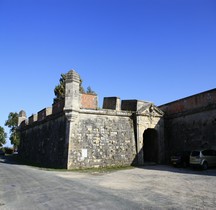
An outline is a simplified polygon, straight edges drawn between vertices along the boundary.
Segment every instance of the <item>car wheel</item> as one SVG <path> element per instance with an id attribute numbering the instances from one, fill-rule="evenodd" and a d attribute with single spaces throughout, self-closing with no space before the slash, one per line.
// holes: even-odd
<path id="1" fill-rule="evenodd" d="M 208 163 L 205 161 L 202 166 L 203 171 L 204 170 L 207 170 L 208 166 Z"/>

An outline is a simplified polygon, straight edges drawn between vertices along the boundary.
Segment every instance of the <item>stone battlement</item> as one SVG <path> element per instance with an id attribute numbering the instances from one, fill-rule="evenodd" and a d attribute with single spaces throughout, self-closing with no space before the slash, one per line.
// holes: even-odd
<path id="1" fill-rule="evenodd" d="M 143 132 L 148 129 L 150 133 L 154 134 L 153 128 L 156 131 L 154 143 L 151 153 L 157 153 L 153 160 L 161 163 L 164 159 L 163 146 L 164 148 L 163 131 L 163 113 L 155 106 L 152 103 L 139 100 L 122 100 L 118 97 L 105 97 L 102 110 L 98 108 L 98 100 L 97 95 L 91 94 L 80 94 L 80 76 L 73 69 L 66 74 L 65 85 L 65 99 L 54 104 L 50 107 L 42 109 L 36 114 L 34 114 L 27 119 L 24 111 L 20 111 L 19 120 L 20 141 L 19 152 L 21 158 L 30 160 L 46 167 L 69 168 L 67 169 L 78 168 L 103 167 L 110 166 L 119 166 L 135 164 L 143 165 L 144 160 L 143 139 Z M 149 161 L 152 155 L 149 153 Z M 156 136 L 159 138 L 156 143 Z"/>
<path id="2" fill-rule="evenodd" d="M 45 120 L 48 116 L 55 115 L 59 113 L 62 113 L 64 110 L 65 101 L 63 100 L 61 101 L 59 101 L 53 104 L 52 107 L 48 107 L 41 110 L 35 114 L 31 115 L 28 119 L 27 121 L 26 116 L 23 117 L 23 110 L 20 114 L 20 116 L 19 116 L 21 121 L 18 123 L 20 124 L 22 123 L 22 126 L 29 125 L 35 122 L 37 122 Z M 85 94 L 80 94 L 80 109 L 90 109 L 94 110 L 98 109 L 98 102 L 97 95 Z M 25 120 L 25 123 L 23 123 L 21 122 Z"/>
<path id="3" fill-rule="evenodd" d="M 167 116 L 171 116 L 172 115 L 185 113 L 192 112 L 196 111 L 196 113 L 199 109 L 202 111 L 204 111 L 204 109 L 207 109 L 212 107 L 215 108 L 216 100 L 216 89 L 212 89 L 212 90 L 207 91 L 197 94 L 181 99 L 175 101 L 159 106 L 159 108 L 165 112 Z"/>

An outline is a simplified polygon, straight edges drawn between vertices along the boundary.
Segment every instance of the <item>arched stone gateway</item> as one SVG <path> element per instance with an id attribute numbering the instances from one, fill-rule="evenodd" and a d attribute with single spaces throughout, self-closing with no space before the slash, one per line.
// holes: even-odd
<path id="1" fill-rule="evenodd" d="M 151 162 L 160 163 L 164 162 L 165 157 L 164 150 L 164 118 L 163 120 L 164 113 L 157 107 L 153 104 L 148 102 L 141 102 L 140 100 L 140 107 L 136 113 L 137 139 L 137 144 L 138 164 L 140 165 L 144 165 L 146 161 L 147 162 Z"/>

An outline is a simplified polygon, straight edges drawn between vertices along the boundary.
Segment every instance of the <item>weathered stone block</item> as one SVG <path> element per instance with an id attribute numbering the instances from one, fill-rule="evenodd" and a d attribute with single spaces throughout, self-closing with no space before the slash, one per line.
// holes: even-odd
<path id="1" fill-rule="evenodd" d="M 121 110 L 119 109 L 121 109 L 121 101 L 119 97 L 105 97 L 103 103 L 103 109 Z"/>

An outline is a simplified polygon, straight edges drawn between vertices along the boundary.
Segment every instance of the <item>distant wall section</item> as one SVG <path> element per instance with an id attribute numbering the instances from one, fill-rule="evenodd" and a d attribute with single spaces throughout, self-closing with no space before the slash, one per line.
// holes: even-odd
<path id="1" fill-rule="evenodd" d="M 165 140 L 166 147 L 167 159 L 173 151 L 192 150 L 198 148 L 216 148 L 216 89 L 211 90 L 185 98 L 163 105 L 158 107 L 165 112 L 165 130 L 166 142 Z"/>

